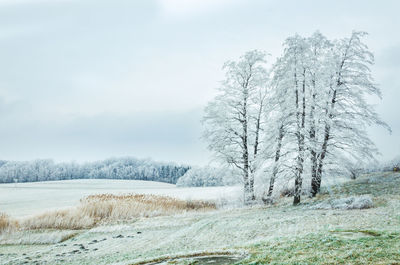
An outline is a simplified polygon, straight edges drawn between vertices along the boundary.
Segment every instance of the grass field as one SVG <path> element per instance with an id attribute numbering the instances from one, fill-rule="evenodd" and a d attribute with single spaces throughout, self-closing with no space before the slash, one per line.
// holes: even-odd
<path id="1" fill-rule="evenodd" d="M 203 264 L 212 258 L 218 264 L 400 264 L 400 173 L 381 173 L 362 176 L 356 180 L 329 189 L 330 193 L 325 191 L 316 199 L 305 199 L 300 206 L 292 207 L 290 198 L 282 198 L 277 205 L 267 207 L 261 206 L 216 210 L 204 212 L 188 212 L 148 218 L 138 217 L 128 221 L 114 222 L 87 229 L 75 230 L 64 230 L 44 229 L 14 232 L 0 236 L 0 259 L 2 264 L 165 264 Z M 369 209 L 355 210 L 326 209 L 317 211 L 312 207 L 321 202 L 352 195 L 356 196 L 368 194 L 372 197 L 375 206 Z"/>

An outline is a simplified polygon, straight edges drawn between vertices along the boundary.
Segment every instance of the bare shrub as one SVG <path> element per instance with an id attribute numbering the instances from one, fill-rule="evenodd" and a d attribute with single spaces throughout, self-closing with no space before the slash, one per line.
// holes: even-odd
<path id="1" fill-rule="evenodd" d="M 203 211 L 216 209 L 215 203 L 201 201 L 189 201 L 181 200 L 165 196 L 148 195 L 138 194 L 117 195 L 109 194 L 102 194 L 98 195 L 92 195 L 81 199 L 79 206 L 62 210 L 48 212 L 25 219 L 22 223 L 23 227 L 29 229 L 84 229 L 92 227 L 101 222 L 106 222 L 124 220 L 141 217 L 150 217 L 164 215 L 169 215 L 181 213 L 188 211 Z"/>
<path id="2" fill-rule="evenodd" d="M 6 232 L 10 232 L 17 229 L 19 226 L 19 225 L 18 221 L 12 219 L 7 215 L 4 213 L 0 213 L 0 234 Z"/>

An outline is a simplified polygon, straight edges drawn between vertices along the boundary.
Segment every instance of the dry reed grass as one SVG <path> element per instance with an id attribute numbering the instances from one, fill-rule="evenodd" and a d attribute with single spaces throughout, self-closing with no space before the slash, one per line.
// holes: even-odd
<path id="1" fill-rule="evenodd" d="M 94 219 L 88 216 L 78 208 L 71 208 L 60 210 L 50 211 L 37 215 L 32 216 L 25 219 L 21 220 L 21 227 L 24 229 L 83 229 L 92 227 L 97 223 Z"/>
<path id="2" fill-rule="evenodd" d="M 92 217 L 101 219 L 110 218 L 114 220 L 129 219 L 133 217 L 148 217 L 180 213 L 188 211 L 211 210 L 216 208 L 215 204 L 213 203 L 202 201 L 189 201 L 181 200 L 165 196 L 137 194 L 118 195 L 108 194 L 102 194 L 100 195 L 91 195 L 81 200 L 81 208 L 83 212 Z"/>
<path id="3" fill-rule="evenodd" d="M 18 229 L 19 225 L 18 221 L 12 219 L 7 215 L 3 213 L 0 213 L 0 234 L 6 232 L 10 232 L 14 230 Z"/>
<path id="4" fill-rule="evenodd" d="M 21 226 L 25 229 L 83 229 L 92 227 L 99 223 L 132 220 L 133 218 L 144 217 L 151 217 L 165 215 L 170 215 L 182 213 L 189 211 L 207 211 L 217 209 L 214 203 L 202 201 L 189 201 L 181 200 L 165 196 L 134 194 L 121 195 L 105 194 L 98 195 L 92 195 L 81 199 L 79 206 L 72 208 L 61 210 L 48 212 L 25 219 L 21 222 Z"/>

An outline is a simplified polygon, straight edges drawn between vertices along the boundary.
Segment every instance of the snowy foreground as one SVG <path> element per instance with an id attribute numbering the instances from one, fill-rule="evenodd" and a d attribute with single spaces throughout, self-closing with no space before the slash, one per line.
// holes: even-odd
<path id="1" fill-rule="evenodd" d="M 282 198 L 277 205 L 268 207 L 258 206 L 241 208 L 225 209 L 201 213 L 196 212 L 178 215 L 136 219 L 131 222 L 105 225 L 86 230 L 72 231 L 43 230 L 19 232 L 0 236 L 0 256 L 1 264 L 97 264 L 165 264 L 166 258 L 181 257 L 177 264 L 189 264 L 187 256 L 207 255 L 228 255 L 244 259 L 238 264 L 266 264 L 270 262 L 292 264 L 298 262 L 306 264 L 330 264 L 334 263 L 359 264 L 377 263 L 384 264 L 400 262 L 400 254 L 398 250 L 400 246 L 400 174 L 390 174 L 375 176 L 369 176 L 346 184 L 339 188 L 332 189 L 332 194 L 323 194 L 317 200 L 305 199 L 301 206 L 291 207 L 292 198 Z M 325 201 L 332 203 L 339 198 L 347 196 L 362 196 L 366 194 L 371 197 L 375 207 L 361 210 L 354 210 L 319 208 L 313 207 Z M 166 184 L 157 184 L 158 188 L 153 191 L 178 196 L 210 196 L 201 194 L 215 189 L 198 189 L 198 193 L 178 189 Z M 84 194 L 75 190 L 72 194 L 78 198 Z M 223 190 L 217 188 L 213 196 L 219 196 Z M 148 190 L 147 183 L 140 182 L 143 186 L 142 191 Z M 43 192 L 46 185 L 37 183 Z M 75 189 L 71 188 L 60 193 L 65 194 Z M 21 207 L 16 213 L 22 215 L 23 211 Z M 99 187 L 106 182 L 96 181 Z M 72 187 L 74 182 L 63 182 Z M 88 180 L 86 184 L 96 190 Z M 221 262 L 212 264 L 230 264 Z M 71 195 L 70 202 L 74 201 Z"/>
<path id="2" fill-rule="evenodd" d="M 134 193 L 147 194 L 164 195 L 187 200 L 196 200 L 196 199 L 217 201 L 228 200 L 232 203 L 240 197 L 240 187 L 211 187 L 189 188 L 177 188 L 172 184 L 150 181 L 128 180 L 91 179 L 75 180 L 56 181 L 25 183 L 9 184 L 0 184 L 0 212 L 4 212 L 13 217 L 21 217 L 42 212 L 48 210 L 78 205 L 80 199 L 89 195 L 109 193 L 116 194 Z"/>

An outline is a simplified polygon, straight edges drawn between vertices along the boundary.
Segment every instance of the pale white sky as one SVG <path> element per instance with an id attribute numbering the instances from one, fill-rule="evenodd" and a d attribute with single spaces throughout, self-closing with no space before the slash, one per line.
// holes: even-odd
<path id="1" fill-rule="evenodd" d="M 394 128 L 391 137 L 384 130 L 373 128 L 371 134 L 386 159 L 400 153 L 399 88 L 400 53 L 399 16 L 400 5 L 398 1 L 309 1 L 179 0 L 108 1 L 76 0 L 0 0 L 0 159 L 21 160 L 40 158 L 54 158 L 58 160 L 94 160 L 113 156 L 130 155 L 138 157 L 151 157 L 158 160 L 205 164 L 209 155 L 200 139 L 202 108 L 215 94 L 215 88 L 223 77 L 221 67 L 224 61 L 236 58 L 247 50 L 261 49 L 271 54 L 271 61 L 281 53 L 281 45 L 285 38 L 296 33 L 308 35 L 318 29 L 330 38 L 346 37 L 354 29 L 370 32 L 367 42 L 376 57 L 374 74 L 384 93 L 384 101 L 377 102 L 379 114 Z"/>

